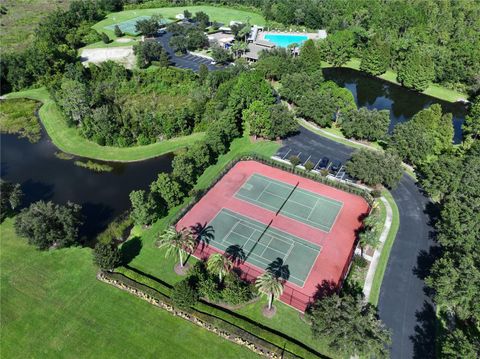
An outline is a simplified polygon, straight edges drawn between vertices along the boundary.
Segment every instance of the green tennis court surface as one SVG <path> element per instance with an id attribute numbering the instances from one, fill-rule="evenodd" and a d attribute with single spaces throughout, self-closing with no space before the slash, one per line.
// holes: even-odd
<path id="1" fill-rule="evenodd" d="M 335 221 L 343 203 L 291 185 L 257 174 L 253 174 L 236 193 L 235 197 L 269 210 L 276 212 L 280 210 L 280 214 L 324 231 L 329 232 Z"/>
<path id="2" fill-rule="evenodd" d="M 140 34 L 140 32 L 136 30 L 136 23 L 141 20 L 149 19 L 152 16 L 140 16 L 135 18 L 124 21 L 123 22 L 103 27 L 105 28 L 105 29 L 113 31 L 116 25 L 118 25 L 122 32 L 131 35 L 135 35 L 135 36 Z M 163 24 L 167 23 L 167 21 L 163 19 L 159 20 Z"/>
<path id="3" fill-rule="evenodd" d="M 319 246 L 287 233 L 261 223 L 232 211 L 223 208 L 208 225 L 213 229 L 213 233 L 212 238 L 208 240 L 210 245 L 220 250 L 230 252 L 232 248 L 240 248 L 243 253 L 243 257 L 245 261 L 263 269 L 267 269 L 271 264 L 279 258 L 283 261 L 283 265 L 287 266 L 290 274 L 288 280 L 293 283 L 302 287 L 321 249 Z"/>

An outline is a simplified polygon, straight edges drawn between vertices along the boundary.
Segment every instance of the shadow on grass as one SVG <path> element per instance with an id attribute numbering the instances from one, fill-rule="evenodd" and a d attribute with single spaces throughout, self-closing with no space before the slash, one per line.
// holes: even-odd
<path id="1" fill-rule="evenodd" d="M 143 244 L 139 237 L 134 237 L 123 244 L 121 248 L 122 260 L 122 264 L 125 266 L 129 264 L 134 258 L 140 254 Z"/>

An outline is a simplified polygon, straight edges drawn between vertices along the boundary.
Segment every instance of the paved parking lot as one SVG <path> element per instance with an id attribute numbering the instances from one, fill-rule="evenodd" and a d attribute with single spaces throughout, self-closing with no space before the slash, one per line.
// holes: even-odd
<path id="1" fill-rule="evenodd" d="M 329 142 L 334 142 L 329 140 L 318 142 L 318 136 L 304 128 L 300 127 L 299 133 L 284 140 L 283 145 L 275 155 L 282 159 L 288 160 L 290 156 L 296 156 L 300 158 L 300 164 L 304 165 L 307 161 L 311 161 L 315 165 L 314 170 L 328 169 L 331 175 L 350 182 L 354 179 L 345 172 L 345 163 L 351 156 L 351 151 L 339 150 L 337 146 L 332 146 Z"/>
<path id="2" fill-rule="evenodd" d="M 155 39 L 164 47 L 169 56 L 169 59 L 172 65 L 179 68 L 192 70 L 196 72 L 198 71 L 201 64 L 205 64 L 210 71 L 216 70 L 224 68 L 224 66 L 215 65 L 211 64 L 211 60 L 206 58 L 190 54 L 188 54 L 181 56 L 177 56 L 169 44 L 169 41 L 173 34 L 168 32 Z"/>

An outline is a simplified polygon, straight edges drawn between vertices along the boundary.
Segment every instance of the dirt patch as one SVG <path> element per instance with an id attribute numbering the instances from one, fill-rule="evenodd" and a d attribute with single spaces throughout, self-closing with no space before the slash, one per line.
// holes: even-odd
<path id="1" fill-rule="evenodd" d="M 185 266 L 181 266 L 179 265 L 181 264 L 177 263 L 174 268 L 175 273 L 178 275 L 182 276 L 186 275 L 189 269 L 190 269 L 190 265 L 188 264 L 183 265 Z"/>
<path id="2" fill-rule="evenodd" d="M 135 61 L 135 57 L 132 46 L 127 46 L 123 47 L 101 48 L 95 48 L 83 49 L 81 53 L 81 60 L 84 65 L 88 65 L 89 63 L 93 63 L 98 64 L 110 60 L 117 62 L 124 65 L 125 67 L 130 69 L 134 67 Z"/>
<path id="3" fill-rule="evenodd" d="M 276 313 L 277 309 L 273 304 L 271 309 L 268 308 L 268 305 L 265 305 L 262 309 L 262 313 L 264 317 L 268 318 L 272 318 Z"/>

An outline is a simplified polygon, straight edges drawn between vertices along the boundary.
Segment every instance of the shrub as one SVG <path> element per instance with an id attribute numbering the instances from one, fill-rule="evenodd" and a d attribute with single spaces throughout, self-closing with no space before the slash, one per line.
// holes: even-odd
<path id="1" fill-rule="evenodd" d="M 183 309 L 187 309 L 196 304 L 198 300 L 198 294 L 196 290 L 190 285 L 188 278 L 179 282 L 174 285 L 172 294 L 171 298 L 173 302 L 178 308 Z"/>
<path id="2" fill-rule="evenodd" d="M 119 26 L 117 25 L 115 25 L 114 29 L 114 33 L 116 37 L 122 37 L 124 35 Z"/>
<path id="3" fill-rule="evenodd" d="M 121 254 L 118 246 L 112 243 L 97 243 L 93 251 L 93 258 L 94 264 L 98 266 L 101 269 L 111 271 L 121 263 Z"/>
<path id="4" fill-rule="evenodd" d="M 212 276 L 208 275 L 207 276 L 198 282 L 198 291 L 201 297 L 203 297 L 211 301 L 216 302 L 220 301 L 222 298 L 221 292 L 219 289 L 217 282 Z"/>
<path id="5" fill-rule="evenodd" d="M 354 265 L 360 268 L 366 268 L 367 264 L 368 266 L 368 261 L 364 258 L 362 256 L 356 255 L 353 258 L 353 265 Z"/>
<path id="6" fill-rule="evenodd" d="M 251 286 L 246 282 L 240 279 L 240 277 L 235 272 L 230 272 L 225 278 L 225 287 L 222 291 L 222 297 L 224 302 L 234 305 L 245 303 L 252 299 L 253 295 Z"/>
<path id="7" fill-rule="evenodd" d="M 104 43 L 106 44 L 110 43 L 110 39 L 107 34 L 106 35 L 103 31 L 101 34 L 101 38 Z"/>
<path id="8" fill-rule="evenodd" d="M 297 156 L 294 155 L 289 157 L 289 160 L 292 166 L 295 167 L 300 164 L 300 158 Z"/>
<path id="9" fill-rule="evenodd" d="M 314 166 L 315 166 L 313 162 L 309 160 L 304 164 L 304 166 L 306 171 L 311 172 L 309 171 L 313 170 Z"/>

